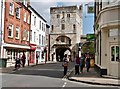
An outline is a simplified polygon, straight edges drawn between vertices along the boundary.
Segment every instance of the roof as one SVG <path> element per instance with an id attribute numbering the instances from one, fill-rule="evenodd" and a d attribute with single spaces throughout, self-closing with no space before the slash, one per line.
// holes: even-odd
<path id="1" fill-rule="evenodd" d="M 46 22 L 47 22 L 35 9 L 29 5 L 28 7 L 37 14 L 40 18 Z"/>

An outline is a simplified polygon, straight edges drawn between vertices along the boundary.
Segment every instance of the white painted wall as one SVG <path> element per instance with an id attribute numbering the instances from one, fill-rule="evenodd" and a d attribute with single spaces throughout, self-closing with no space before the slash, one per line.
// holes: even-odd
<path id="1" fill-rule="evenodd" d="M 36 44 L 38 48 L 39 46 L 40 48 L 41 49 L 37 48 L 35 51 L 35 64 L 36 62 L 36 51 L 39 51 L 40 53 L 39 60 L 38 58 L 38 62 L 39 64 L 42 60 L 43 61 L 45 60 L 41 58 L 41 56 L 43 49 L 45 46 L 45 41 L 46 37 L 45 33 L 46 29 L 46 22 L 40 17 L 30 8 L 29 8 L 31 12 L 31 24 L 32 36 L 32 40 L 30 40 L 31 45 L 32 44 Z M 34 25 L 34 17 L 36 17 L 36 25 Z M 42 22 L 44 25 L 45 30 L 42 30 Z M 39 44 L 39 35 L 41 35 L 41 41 Z M 42 45 L 42 35 L 44 39 L 44 43 Z M 35 40 L 34 42 L 34 31 L 36 33 Z M 41 22 L 41 29 L 40 26 L 40 20 Z"/>

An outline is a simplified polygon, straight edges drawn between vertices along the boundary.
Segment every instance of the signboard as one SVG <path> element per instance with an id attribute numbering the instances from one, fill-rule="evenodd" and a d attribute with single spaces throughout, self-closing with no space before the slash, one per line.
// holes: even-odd
<path id="1" fill-rule="evenodd" d="M 95 40 L 95 34 L 87 34 L 86 39 L 87 37 L 87 41 L 91 41 Z"/>
<path id="2" fill-rule="evenodd" d="M 94 13 L 94 9 L 93 6 L 88 6 L 88 13 Z"/>

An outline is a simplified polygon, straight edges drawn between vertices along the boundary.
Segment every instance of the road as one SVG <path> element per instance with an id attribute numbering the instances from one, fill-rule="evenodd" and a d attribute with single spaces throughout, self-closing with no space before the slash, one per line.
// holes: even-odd
<path id="1" fill-rule="evenodd" d="M 63 78 L 63 69 L 62 64 L 61 62 L 57 62 L 59 63 L 49 64 L 39 65 L 31 67 L 26 67 L 21 69 L 17 71 L 15 71 L 9 74 L 1 74 L 2 76 L 2 87 L 58 87 L 64 89 L 62 88 L 69 87 L 100 87 L 98 86 L 92 85 L 81 83 L 73 82 Z M 69 71 L 74 67 L 74 62 L 70 62 L 72 63 L 69 63 L 69 68 L 68 72 Z M 4 88 L 7 89 L 9 88 Z"/>

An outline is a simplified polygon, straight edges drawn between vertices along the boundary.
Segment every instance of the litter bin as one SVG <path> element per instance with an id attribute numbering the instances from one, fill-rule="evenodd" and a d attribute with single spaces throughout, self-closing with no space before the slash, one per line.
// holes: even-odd
<path id="1" fill-rule="evenodd" d="M 7 62 L 7 58 L 0 58 L 0 67 L 3 67 L 1 68 L 6 67 Z"/>

